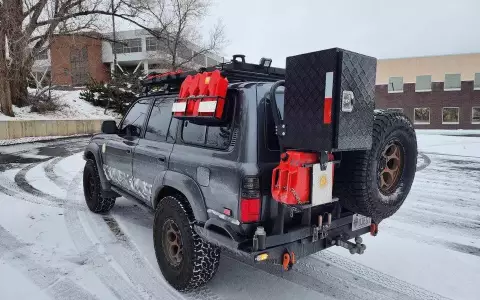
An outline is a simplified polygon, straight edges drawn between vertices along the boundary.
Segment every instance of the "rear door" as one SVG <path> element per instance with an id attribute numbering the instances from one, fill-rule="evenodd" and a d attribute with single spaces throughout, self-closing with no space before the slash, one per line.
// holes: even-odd
<path id="1" fill-rule="evenodd" d="M 223 212 L 224 208 L 232 209 L 233 213 L 233 217 L 238 218 L 237 211 L 239 204 L 240 183 L 241 179 L 238 160 L 240 149 L 242 147 L 235 147 L 238 135 L 238 127 L 239 117 L 235 116 L 234 120 L 230 123 L 222 127 L 214 126 L 197 125 L 188 121 L 179 121 L 179 135 L 170 158 L 169 171 L 181 173 L 195 180 L 204 197 L 207 208 L 219 212 Z M 234 101 L 237 99 L 232 98 L 228 101 Z"/>
<path id="2" fill-rule="evenodd" d="M 143 128 L 149 109 L 150 103 L 150 99 L 141 99 L 134 103 L 120 124 L 118 134 L 112 136 L 104 146 L 104 163 L 103 167 L 108 180 L 116 186 L 128 191 L 132 191 L 132 161 L 134 149 L 143 133 Z"/>
<path id="3" fill-rule="evenodd" d="M 280 149 L 278 137 L 275 132 L 275 126 L 270 102 L 266 100 L 263 95 L 270 90 L 271 84 L 268 85 L 258 86 L 258 96 L 257 100 L 259 105 L 258 114 L 258 164 L 261 170 L 262 188 L 263 188 L 262 192 L 267 195 L 270 194 L 272 174 L 273 169 L 278 166 L 280 159 Z M 282 118 L 284 117 L 284 87 L 279 87 L 276 91 L 276 99 L 277 107 Z"/>
<path id="4" fill-rule="evenodd" d="M 155 99 L 150 116 L 148 120 L 144 137 L 140 139 L 135 149 L 133 157 L 133 178 L 135 194 L 149 204 L 152 188 L 155 182 L 163 180 L 163 171 L 167 171 L 170 156 L 175 140 L 175 136 L 177 120 L 171 118 L 172 114 L 173 97 L 161 97 Z"/>

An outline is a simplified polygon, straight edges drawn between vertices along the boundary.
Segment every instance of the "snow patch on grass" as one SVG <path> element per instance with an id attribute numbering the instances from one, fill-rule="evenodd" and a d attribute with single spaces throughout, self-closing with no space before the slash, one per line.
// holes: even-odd
<path id="1" fill-rule="evenodd" d="M 120 117 L 120 116 L 108 109 L 106 115 L 104 108 L 94 106 L 88 102 L 80 99 L 80 94 L 83 90 L 63 91 L 52 91 L 52 97 L 58 97 L 57 101 L 60 106 L 60 110 L 53 112 L 49 112 L 44 114 L 34 113 L 30 112 L 31 108 L 30 106 L 20 107 L 13 106 L 15 117 L 10 117 L 0 113 L 0 120 L 51 120 L 74 119 L 112 119 Z M 29 94 L 35 94 L 36 90 L 34 89 L 29 89 Z"/>

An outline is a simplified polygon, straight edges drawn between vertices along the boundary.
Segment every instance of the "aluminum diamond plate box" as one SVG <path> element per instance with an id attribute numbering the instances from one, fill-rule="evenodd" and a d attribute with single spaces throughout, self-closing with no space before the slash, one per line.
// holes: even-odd
<path id="1" fill-rule="evenodd" d="M 376 68 L 376 59 L 371 57 L 337 48 L 288 57 L 286 63 L 285 96 L 285 102 L 284 121 L 286 126 L 285 147 L 290 148 L 315 151 L 371 149 L 372 139 Z"/>

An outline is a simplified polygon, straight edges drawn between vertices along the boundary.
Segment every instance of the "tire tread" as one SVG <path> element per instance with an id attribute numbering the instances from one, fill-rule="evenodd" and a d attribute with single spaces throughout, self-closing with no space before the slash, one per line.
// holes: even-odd
<path id="1" fill-rule="evenodd" d="M 374 150 L 382 146 L 388 134 L 395 130 L 405 131 L 409 138 L 415 145 L 414 157 L 407 157 L 406 160 L 413 160 L 416 166 L 417 155 L 416 148 L 416 138 L 412 123 L 403 113 L 380 110 L 375 110 L 374 117 L 372 144 L 372 150 L 345 152 L 342 157 L 340 168 L 335 173 L 334 193 L 340 197 L 340 202 L 343 207 L 351 211 L 372 217 L 377 223 L 386 218 L 392 215 L 399 209 L 410 189 L 413 179 L 407 184 L 398 205 L 392 206 L 378 205 L 378 200 L 374 198 L 372 182 L 371 167 L 372 161 L 376 152 Z"/>
<path id="2" fill-rule="evenodd" d="M 204 285 L 212 279 L 217 272 L 220 260 L 220 248 L 204 240 L 195 232 L 194 227 L 195 222 L 191 208 L 184 204 L 187 200 L 183 195 L 178 194 L 174 196 L 168 196 L 160 200 L 155 213 L 155 224 L 159 224 L 160 218 L 164 209 L 172 210 L 174 213 L 185 216 L 185 221 L 178 225 L 183 227 L 183 232 L 187 232 L 192 240 L 193 250 L 193 258 L 191 262 L 191 269 L 182 276 L 181 282 L 173 278 L 166 278 L 170 284 L 180 291 L 191 291 Z M 158 259 L 159 255 L 164 255 L 160 241 L 154 241 L 155 251 Z M 154 228 L 154 231 L 161 230 L 158 228 Z"/>

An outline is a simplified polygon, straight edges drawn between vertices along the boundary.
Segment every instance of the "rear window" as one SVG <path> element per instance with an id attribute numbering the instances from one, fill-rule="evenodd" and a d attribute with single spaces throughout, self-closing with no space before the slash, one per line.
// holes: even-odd
<path id="1" fill-rule="evenodd" d="M 215 126 L 198 125 L 187 121 L 183 121 L 182 135 L 182 139 L 186 144 L 190 144 L 202 146 L 212 148 L 224 150 L 228 149 L 231 141 L 233 128 L 233 119 L 230 123 L 223 127 Z M 234 101 L 234 98 L 230 99 Z"/>
<path id="2" fill-rule="evenodd" d="M 265 101 L 265 123 L 266 141 L 268 150 L 277 151 L 279 150 L 279 143 L 277 135 L 275 133 L 275 127 L 274 120 L 272 114 L 272 109 L 270 103 L 267 101 Z M 276 103 L 282 119 L 284 118 L 284 87 L 279 87 L 276 92 Z"/>
<path id="3" fill-rule="evenodd" d="M 182 134 L 182 138 L 185 143 L 192 144 L 214 148 L 221 149 L 227 149 L 230 145 L 232 130 L 231 123 L 223 127 L 200 125 L 194 124 L 184 120 L 183 125 Z"/>

